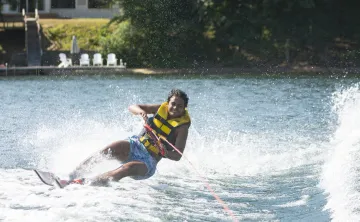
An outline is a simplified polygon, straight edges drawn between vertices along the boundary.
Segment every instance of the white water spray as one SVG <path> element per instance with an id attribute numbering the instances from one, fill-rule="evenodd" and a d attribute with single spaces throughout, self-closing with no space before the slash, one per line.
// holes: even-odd
<path id="1" fill-rule="evenodd" d="M 328 158 L 323 169 L 321 185 L 328 196 L 328 201 L 324 209 L 330 211 L 334 221 L 360 221 L 360 215 L 359 205 L 360 201 L 360 145 L 360 85 L 357 84 L 349 88 L 340 90 L 333 94 L 333 112 L 338 116 L 337 128 L 330 145 L 330 150 Z"/>

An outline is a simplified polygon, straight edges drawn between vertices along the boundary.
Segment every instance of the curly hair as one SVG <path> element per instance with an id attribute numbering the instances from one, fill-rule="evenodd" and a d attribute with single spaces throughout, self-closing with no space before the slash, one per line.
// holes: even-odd
<path id="1" fill-rule="evenodd" d="M 177 96 L 183 99 L 184 100 L 184 104 L 186 108 L 187 107 L 189 99 L 186 93 L 183 91 L 179 89 L 172 89 L 168 95 L 168 97 L 167 101 L 169 102 L 170 100 L 173 96 Z"/>

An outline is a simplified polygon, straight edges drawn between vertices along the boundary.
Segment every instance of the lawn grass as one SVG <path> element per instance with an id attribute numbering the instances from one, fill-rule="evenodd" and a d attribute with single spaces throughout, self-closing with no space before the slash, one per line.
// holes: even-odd
<path id="1" fill-rule="evenodd" d="M 39 21 L 42 26 L 47 27 L 61 24 L 65 24 L 76 25 L 76 24 L 81 25 L 95 24 L 106 25 L 110 20 L 111 19 L 97 18 L 79 18 L 65 19 L 67 18 L 61 19 L 48 19 L 44 18 L 46 19 L 40 19 Z"/>
<path id="2" fill-rule="evenodd" d="M 100 42 L 101 35 L 105 35 L 110 32 L 114 26 L 108 26 L 110 19 L 97 19 L 91 18 L 87 19 L 81 18 L 83 19 L 40 19 L 40 22 L 45 39 L 46 43 L 46 50 L 53 51 L 69 50 L 71 46 L 72 36 L 76 36 L 78 44 L 81 50 L 88 51 L 97 51 L 101 50 L 99 42 Z"/>

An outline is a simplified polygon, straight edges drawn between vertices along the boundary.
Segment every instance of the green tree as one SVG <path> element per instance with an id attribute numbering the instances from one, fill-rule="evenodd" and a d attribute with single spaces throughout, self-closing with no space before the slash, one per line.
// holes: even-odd
<path id="1" fill-rule="evenodd" d="M 140 66 L 157 67 L 176 67 L 197 65 L 244 66 L 278 65 L 283 62 L 293 63 L 304 61 L 314 64 L 325 64 L 323 62 L 347 60 L 356 61 L 356 57 L 359 53 L 358 46 L 360 35 L 360 21 L 357 17 L 357 9 L 360 2 L 352 0 L 337 1 L 333 0 L 192 0 L 117 0 L 122 9 L 122 14 L 112 21 L 119 24 L 115 35 L 109 36 L 105 34 L 102 41 L 105 50 L 117 50 L 119 54 L 128 54 L 133 61 L 129 62 Z"/>
<path id="2" fill-rule="evenodd" d="M 199 41 L 203 35 L 203 30 L 197 19 L 196 2 L 191 0 L 174 0 L 170 1 L 164 0 L 137 0 L 133 1 L 125 0 L 118 0 L 124 13 L 112 20 L 120 24 L 118 31 L 119 36 L 108 38 L 102 42 L 107 48 L 111 45 L 115 45 L 115 41 L 119 50 L 124 50 L 136 57 L 141 63 L 134 61 L 138 65 L 145 65 L 151 67 L 174 67 L 183 66 L 196 59 L 200 60 L 201 56 L 198 53 L 203 51 L 204 46 L 203 41 Z M 126 39 L 114 41 L 119 37 Z M 120 25 L 125 21 L 127 25 Z M 123 46 L 123 44 L 130 44 L 129 46 Z"/>

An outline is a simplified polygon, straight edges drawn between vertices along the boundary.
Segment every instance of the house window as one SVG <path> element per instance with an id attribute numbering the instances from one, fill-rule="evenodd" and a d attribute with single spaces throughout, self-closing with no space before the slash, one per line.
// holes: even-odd
<path id="1" fill-rule="evenodd" d="M 37 9 L 40 10 L 44 10 L 44 0 L 37 0 L 36 3 Z"/>
<path id="2" fill-rule="evenodd" d="M 51 0 L 51 8 L 75 8 L 75 1 L 77 0 Z"/>
<path id="3" fill-rule="evenodd" d="M 44 10 L 44 0 L 13 0 L 9 1 L 9 0 L 8 1 L 12 10 L 16 10 L 16 8 L 19 8 L 20 13 L 22 10 L 23 9 L 27 10 L 29 12 L 34 12 L 36 8 L 37 9 L 40 10 Z"/>
<path id="4" fill-rule="evenodd" d="M 113 2 L 112 0 L 88 0 L 88 8 L 112 8 Z"/>

